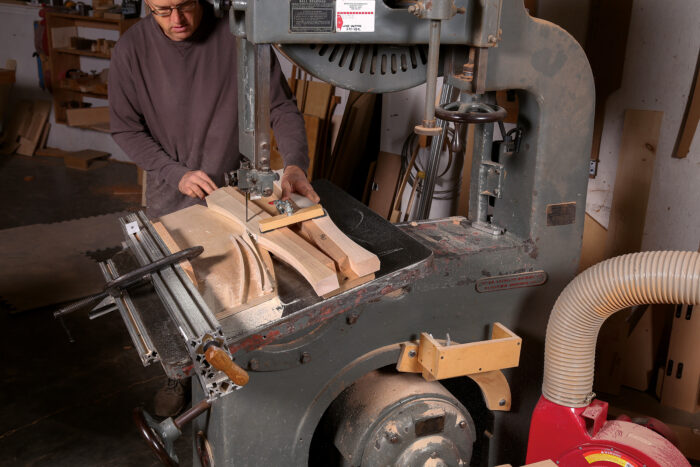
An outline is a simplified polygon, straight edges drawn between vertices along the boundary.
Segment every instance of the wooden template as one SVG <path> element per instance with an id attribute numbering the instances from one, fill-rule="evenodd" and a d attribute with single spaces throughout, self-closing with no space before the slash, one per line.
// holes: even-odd
<path id="1" fill-rule="evenodd" d="M 610 258 L 627 253 L 640 251 L 642 237 L 659 136 L 663 116 L 663 112 L 642 110 L 626 110 L 622 139 L 612 201 L 610 220 L 608 228 L 608 239 L 605 257 Z"/>
<path id="2" fill-rule="evenodd" d="M 240 225 L 225 218 L 200 205 L 196 205 L 164 216 L 160 219 L 162 226 L 166 228 L 174 246 L 168 246 L 171 251 L 198 245 L 204 246 L 204 252 L 198 257 L 191 260 L 192 272 L 195 277 L 197 287 L 205 301 L 219 320 L 248 308 L 277 297 L 274 281 L 274 271 L 269 253 L 260 250 L 248 239 L 248 235 Z M 161 232 L 160 227 L 156 227 L 157 231 Z M 161 234 L 167 244 L 168 240 Z"/>
<path id="3" fill-rule="evenodd" d="M 233 187 L 225 187 L 215 191 L 206 198 L 209 209 L 233 221 L 253 235 L 256 240 L 257 244 L 293 267 L 307 280 L 318 295 L 324 295 L 340 287 L 335 269 L 329 268 L 328 264 L 333 264 L 331 258 L 320 262 L 319 255 L 326 257 L 304 240 L 286 227 L 264 233 L 260 232 L 259 221 L 271 217 L 262 207 L 252 202 L 248 202 L 248 216 L 246 220 L 245 197 Z"/>

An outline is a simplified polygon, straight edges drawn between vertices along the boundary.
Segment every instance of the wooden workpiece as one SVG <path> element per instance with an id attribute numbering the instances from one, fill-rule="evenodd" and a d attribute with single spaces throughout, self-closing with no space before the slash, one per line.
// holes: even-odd
<path id="1" fill-rule="evenodd" d="M 284 227 L 311 219 L 325 216 L 325 212 L 320 204 L 315 205 L 297 210 L 292 215 L 281 214 L 265 219 L 259 220 L 260 232 L 266 232 L 283 227 Z"/>
<path id="2" fill-rule="evenodd" d="M 224 218 L 202 206 L 196 205 L 162 217 L 161 222 L 167 231 L 167 236 L 161 235 L 169 249 L 173 251 L 196 245 L 204 246 L 204 253 L 191 261 L 197 287 L 205 301 L 219 319 L 226 317 L 248 308 L 273 299 L 277 296 L 274 284 L 274 272 L 271 259 L 266 251 L 259 250 L 248 238 L 247 233 L 236 223 Z M 159 234 L 162 227 L 155 227 Z"/>
<path id="3" fill-rule="evenodd" d="M 256 239 L 257 244 L 293 267 L 307 280 L 318 295 L 323 295 L 338 289 L 339 283 L 335 270 L 329 268 L 327 264 L 333 261 L 329 258 L 325 261 L 319 261 L 318 257 L 321 253 L 317 251 L 304 240 L 286 227 L 264 233 L 260 232 L 259 221 L 271 217 L 260 205 L 248 202 L 248 216 L 246 220 L 245 196 L 232 187 L 225 187 L 215 191 L 206 198 L 209 209 L 229 219 L 252 234 Z"/>

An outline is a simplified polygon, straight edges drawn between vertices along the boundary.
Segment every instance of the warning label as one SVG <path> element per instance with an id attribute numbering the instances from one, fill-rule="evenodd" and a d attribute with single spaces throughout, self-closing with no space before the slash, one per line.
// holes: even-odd
<path id="1" fill-rule="evenodd" d="M 375 20 L 375 0 L 337 0 L 336 5 L 336 32 L 374 32 Z"/>
<path id="2" fill-rule="evenodd" d="M 335 32 L 335 27 L 334 21 L 335 5 L 335 0 L 290 0 L 290 32 Z"/>

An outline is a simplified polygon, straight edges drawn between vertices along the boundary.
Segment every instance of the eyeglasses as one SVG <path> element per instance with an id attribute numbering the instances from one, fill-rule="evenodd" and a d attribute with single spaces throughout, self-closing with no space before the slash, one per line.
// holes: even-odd
<path id="1" fill-rule="evenodd" d="M 180 13 L 193 11 L 197 7 L 198 0 L 189 0 L 173 7 L 157 7 L 153 8 L 149 6 L 150 9 L 153 14 L 162 17 L 168 17 L 172 15 L 173 10 L 178 10 Z"/>

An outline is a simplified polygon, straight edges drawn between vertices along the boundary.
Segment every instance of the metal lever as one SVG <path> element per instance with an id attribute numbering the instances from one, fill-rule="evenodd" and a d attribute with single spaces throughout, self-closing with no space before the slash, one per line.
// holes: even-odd
<path id="1" fill-rule="evenodd" d="M 86 297 L 61 308 L 54 313 L 54 318 L 60 318 L 68 314 L 98 303 L 108 296 L 117 297 L 127 288 L 147 280 L 148 275 L 161 270 L 179 262 L 191 259 L 200 255 L 203 251 L 203 246 L 194 246 L 164 257 L 154 262 L 126 273 L 107 283 L 102 292 Z"/>
<path id="2" fill-rule="evenodd" d="M 133 420 L 139 430 L 139 434 L 143 437 L 162 463 L 168 466 L 175 466 L 179 465 L 179 460 L 174 448 L 174 443 L 182 434 L 182 427 L 210 408 L 211 404 L 210 400 L 204 399 L 183 413 L 174 420 L 170 417 L 159 423 L 141 407 L 135 408 L 133 412 Z"/>

